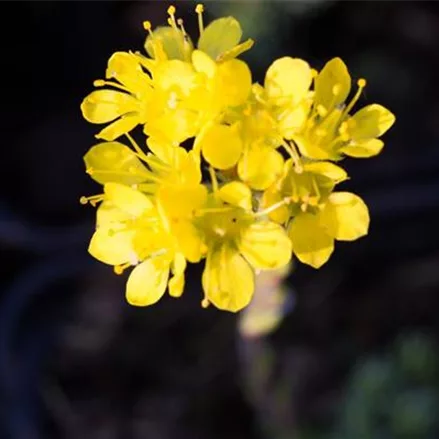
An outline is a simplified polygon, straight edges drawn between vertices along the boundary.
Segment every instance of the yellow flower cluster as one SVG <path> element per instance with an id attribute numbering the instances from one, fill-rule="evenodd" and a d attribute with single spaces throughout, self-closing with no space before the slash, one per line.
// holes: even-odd
<path id="1" fill-rule="evenodd" d="M 351 76 L 340 58 L 331 59 L 320 72 L 314 70 L 302 59 L 286 57 L 275 60 L 267 70 L 263 86 L 254 82 L 248 65 L 236 57 L 253 46 L 252 39 L 241 42 L 242 32 L 239 22 L 231 17 L 220 18 L 204 26 L 202 4 L 196 8 L 200 33 L 196 48 L 172 5 L 168 10 L 168 25 L 153 30 L 149 22 L 143 23 L 147 33 L 145 45 L 146 55 L 136 52 L 116 52 L 110 57 L 104 79 L 93 82 L 98 90 L 91 92 L 81 104 L 82 115 L 90 123 L 107 125 L 95 136 L 103 142 L 92 147 L 85 156 L 86 172 L 103 187 L 103 194 L 81 198 L 82 203 L 98 204 L 96 229 L 88 250 L 95 258 L 114 267 L 117 274 L 134 265 L 127 282 L 126 296 L 129 303 L 139 306 L 155 304 L 168 289 L 171 296 L 178 297 L 183 293 L 186 263 L 205 261 L 202 283 L 205 296 L 202 305 L 211 303 L 220 309 L 236 312 L 248 305 L 254 292 L 254 276 L 261 270 L 277 270 L 287 266 L 293 254 L 302 262 L 317 268 L 326 262 L 334 250 L 334 240 L 351 241 L 367 234 L 369 222 L 368 206 L 355 194 L 335 191 L 337 185 L 348 178 L 346 172 L 334 163 L 346 157 L 371 157 L 381 152 L 384 143 L 378 138 L 394 124 L 394 114 L 376 103 L 350 114 L 366 84 L 364 79 L 357 80 L 358 89 L 350 102 L 346 102 L 351 91 Z M 146 137 L 145 148 L 140 147 L 129 133 L 139 125 Z M 120 142 L 122 135 L 127 138 L 129 146 Z"/>

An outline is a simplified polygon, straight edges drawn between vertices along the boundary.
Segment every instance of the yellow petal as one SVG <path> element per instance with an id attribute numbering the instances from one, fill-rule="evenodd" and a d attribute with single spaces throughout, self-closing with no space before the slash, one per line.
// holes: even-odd
<path id="1" fill-rule="evenodd" d="M 291 102 L 296 105 L 305 98 L 311 85 L 312 79 L 311 69 L 308 63 L 298 58 L 283 57 L 273 62 L 267 71 L 265 81 L 265 87 L 268 97 L 281 105 L 285 102 Z"/>
<path id="2" fill-rule="evenodd" d="M 200 50 L 194 50 L 192 54 L 192 62 L 196 71 L 205 74 L 209 78 L 213 78 L 217 70 L 217 65 L 213 59 L 209 55 L 204 52 Z"/>
<path id="3" fill-rule="evenodd" d="M 139 104 L 137 100 L 132 96 L 123 92 L 112 90 L 98 90 L 89 94 L 83 101 L 81 105 L 81 110 L 84 118 L 89 122 L 98 124 L 110 122 L 124 114 L 138 110 Z"/>
<path id="4" fill-rule="evenodd" d="M 339 58 L 332 58 L 324 67 L 315 80 L 315 98 L 314 96 L 315 105 L 322 105 L 328 112 L 332 109 L 345 101 L 350 92 L 351 86 L 351 79 L 347 68 L 344 62 Z"/>
<path id="5" fill-rule="evenodd" d="M 361 198 L 354 194 L 346 192 L 333 192 L 330 196 L 324 210 L 320 213 L 321 223 L 325 225 L 329 234 L 338 240 L 347 241 L 355 240 L 367 234 L 370 220 L 368 208 Z"/>
<path id="6" fill-rule="evenodd" d="M 326 232 L 317 215 L 309 214 L 300 214 L 293 219 L 289 227 L 288 233 L 292 243 L 292 248 L 293 252 L 300 261 L 315 268 L 319 268 L 328 261 L 334 249 L 334 239 Z"/>
<path id="7" fill-rule="evenodd" d="M 125 115 L 102 130 L 96 135 L 96 138 L 105 140 L 112 141 L 116 139 L 122 135 L 127 133 L 134 129 L 138 124 L 142 123 L 142 119 L 140 117 L 138 113 L 134 113 Z"/>
<path id="8" fill-rule="evenodd" d="M 253 189 L 258 190 L 264 190 L 270 186 L 279 178 L 282 173 L 284 161 L 282 155 L 276 150 L 267 146 L 254 146 L 245 152 L 239 161 L 238 166 L 238 171 L 239 177 Z"/>
<path id="9" fill-rule="evenodd" d="M 109 182 L 117 182 L 128 185 L 136 184 L 145 181 L 148 175 L 148 170 L 143 165 L 132 150 L 125 145 L 118 142 L 106 142 L 95 145 L 86 153 L 84 157 L 87 173 L 96 181 L 102 184 Z"/>
<path id="10" fill-rule="evenodd" d="M 194 85 L 194 82 L 196 78 L 196 73 L 194 68 L 191 63 L 181 61 L 175 59 L 173 60 L 165 61 L 158 64 L 153 73 L 154 83 L 154 87 L 160 87 L 160 89 L 165 90 L 173 89 L 177 91 L 182 91 L 187 94 Z"/>
<path id="11" fill-rule="evenodd" d="M 177 253 L 175 256 L 171 266 L 171 270 L 173 275 L 169 281 L 168 287 L 169 289 L 169 294 L 173 297 L 180 297 L 183 293 L 185 282 L 185 275 L 184 277 L 186 266 L 186 260 L 181 253 Z"/>
<path id="12" fill-rule="evenodd" d="M 104 192 L 107 200 L 123 211 L 135 217 L 139 217 L 147 211 L 153 209 L 153 204 L 144 194 L 136 190 L 118 183 L 107 183 L 104 187 Z"/>
<path id="13" fill-rule="evenodd" d="M 360 141 L 350 144 L 340 149 L 340 153 L 341 152 L 351 157 L 360 158 L 367 158 L 375 156 L 379 154 L 382 150 L 384 146 L 384 142 L 379 139 L 372 138 L 368 140 Z"/>
<path id="14" fill-rule="evenodd" d="M 249 187 L 245 184 L 237 181 L 233 181 L 224 185 L 219 189 L 218 194 L 221 200 L 232 205 L 236 206 L 241 207 L 246 210 L 252 210 L 252 193 Z"/>
<path id="15" fill-rule="evenodd" d="M 132 261 L 133 263 L 137 263 L 137 256 L 133 244 L 133 240 L 135 232 L 131 231 L 117 231 L 118 227 L 116 225 L 113 227 L 99 227 L 93 235 L 89 245 L 88 252 L 95 258 L 104 263 L 111 265 L 120 265 Z"/>
<path id="16" fill-rule="evenodd" d="M 194 137 L 197 131 L 197 114 L 190 110 L 177 108 L 179 109 L 163 112 L 160 116 L 150 119 L 146 125 L 144 131 L 147 136 L 166 139 L 169 142 L 179 144 L 192 137 Z"/>
<path id="17" fill-rule="evenodd" d="M 201 235 L 196 226 L 189 221 L 179 221 L 171 226 L 172 234 L 177 240 L 179 249 L 187 260 L 192 263 L 196 263 L 200 261 L 205 254 L 206 248 Z"/>
<path id="18" fill-rule="evenodd" d="M 221 245 L 220 247 L 211 250 L 207 257 L 202 279 L 203 288 L 209 301 L 214 304 L 217 308 L 233 312 L 237 312 L 249 304 L 254 292 L 254 272 L 242 256 L 235 250 L 226 245 Z"/>
<path id="19" fill-rule="evenodd" d="M 275 269 L 283 267 L 290 262 L 292 254 L 292 249 L 291 242 L 286 233 L 283 227 L 275 223 L 267 221 L 261 221 L 253 224 L 246 228 L 241 234 L 238 245 L 239 250 L 251 265 L 254 269 Z"/>
<path id="20" fill-rule="evenodd" d="M 96 214 L 96 224 L 97 228 L 101 227 L 114 228 L 120 229 L 125 227 L 125 223 L 130 219 L 130 215 L 116 207 L 115 205 L 108 201 L 104 200 L 97 209 Z"/>
<path id="21" fill-rule="evenodd" d="M 106 76 L 109 80 L 115 78 L 137 97 L 141 97 L 145 98 L 151 95 L 152 90 L 151 85 L 151 77 L 142 71 L 139 58 L 135 54 L 124 52 L 116 52 L 109 59 L 106 72 Z"/>
<path id="22" fill-rule="evenodd" d="M 145 42 L 145 49 L 152 58 L 156 58 L 154 48 L 153 39 L 155 44 L 159 40 L 166 55 L 168 59 L 176 59 L 185 61 L 189 61 L 193 46 L 192 42 L 188 36 L 185 37 L 181 31 L 169 26 L 163 26 L 155 29 L 152 34 L 148 36 Z"/>
<path id="23" fill-rule="evenodd" d="M 147 306 L 158 302 L 163 295 L 167 287 L 169 272 L 169 265 L 159 258 L 155 258 L 153 259 L 149 259 L 136 266 L 128 278 L 126 289 L 126 298 L 129 303 L 134 306 Z"/>
<path id="24" fill-rule="evenodd" d="M 348 179 L 348 175 L 344 169 L 330 162 L 312 162 L 306 163 L 303 167 L 305 172 L 308 172 L 324 176 L 328 178 L 336 183 L 339 183 Z"/>
<path id="25" fill-rule="evenodd" d="M 242 30 L 238 21 L 232 17 L 222 17 L 211 22 L 203 31 L 200 36 L 197 47 L 201 50 L 205 52 L 214 59 L 223 53 L 232 49 L 240 42 L 242 35 Z"/>
<path id="26" fill-rule="evenodd" d="M 383 134 L 395 123 L 395 117 L 389 110 L 382 106 L 377 104 L 372 104 L 363 108 L 353 115 L 354 116 L 348 120 L 348 131 L 354 141 L 358 141 L 365 140 L 381 136 Z"/>
<path id="27" fill-rule="evenodd" d="M 202 137 L 199 142 L 203 155 L 207 162 L 215 168 L 223 170 L 233 167 L 237 163 L 242 151 L 243 146 L 238 131 L 230 126 L 216 124 L 211 126 L 209 129 L 204 132 Z"/>
<path id="28" fill-rule="evenodd" d="M 177 218 L 187 218 L 192 217 L 194 210 L 198 209 L 205 204 L 207 197 L 207 188 L 203 185 L 199 184 L 194 186 L 175 186 L 173 185 L 161 187 L 157 194 L 157 202 L 169 217 Z"/>
<path id="29" fill-rule="evenodd" d="M 319 145 L 311 141 L 306 137 L 302 135 L 294 136 L 294 141 L 299 149 L 300 153 L 306 157 L 311 158 L 317 160 L 326 160 L 333 159 L 333 154 L 331 150 L 324 148 L 324 145 Z"/>
<path id="30" fill-rule="evenodd" d="M 282 116 L 278 124 L 278 128 L 285 139 L 289 140 L 293 139 L 296 134 L 302 129 L 307 119 L 310 110 L 311 104 L 311 100 L 304 100 L 298 105 L 287 107 L 286 108 L 282 107 Z"/>
<path id="31" fill-rule="evenodd" d="M 241 54 L 249 50 L 254 44 L 254 40 L 250 39 L 247 39 L 247 40 L 240 44 L 227 51 L 222 53 L 217 59 L 218 62 L 223 62 L 237 57 Z"/>
<path id="32" fill-rule="evenodd" d="M 237 59 L 232 59 L 218 65 L 215 80 L 215 89 L 221 99 L 222 106 L 238 106 L 246 102 L 251 90 L 252 82 L 251 71 L 245 62 Z"/>

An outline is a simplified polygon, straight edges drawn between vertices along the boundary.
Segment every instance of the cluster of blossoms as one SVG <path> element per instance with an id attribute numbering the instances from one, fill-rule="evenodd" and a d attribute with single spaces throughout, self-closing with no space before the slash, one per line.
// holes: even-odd
<path id="1" fill-rule="evenodd" d="M 92 147 L 85 156 L 86 172 L 103 187 L 103 194 L 80 198 L 82 203 L 98 204 L 96 229 L 88 250 L 95 258 L 114 267 L 116 274 L 134 265 L 127 282 L 126 296 L 129 303 L 139 306 L 155 304 L 168 288 L 170 296 L 179 297 L 184 290 L 184 275 L 187 262 L 197 263 L 205 259 L 202 283 L 205 296 L 201 305 L 212 304 L 221 309 L 236 312 L 248 305 L 254 292 L 255 274 L 262 270 L 278 270 L 288 265 L 293 255 L 302 262 L 318 268 L 328 260 L 334 249 L 334 240 L 351 241 L 367 234 L 369 223 L 368 209 L 362 199 L 353 193 L 335 191 L 336 186 L 348 178 L 346 171 L 335 163 L 347 156 L 364 158 L 378 154 L 384 146 L 379 137 L 395 123 L 393 114 L 376 103 L 351 113 L 366 83 L 364 79 L 357 80 L 358 89 L 349 102 L 351 78 L 343 61 L 338 58 L 331 59 L 319 73 L 301 59 L 286 57 L 275 60 L 267 70 L 263 86 L 253 82 L 250 68 L 238 56 L 252 47 L 252 39 L 241 42 L 242 29 L 233 17 L 220 18 L 203 27 L 203 5 L 197 5 L 200 37 L 195 48 L 173 6 L 168 9 L 168 25 L 152 30 L 150 22 L 143 22 L 148 33 L 145 44 L 146 53 L 116 52 L 110 57 L 104 79 L 93 82 L 97 88 L 83 100 L 81 107 L 84 118 L 93 124 L 108 124 L 95 136 L 103 141 Z M 139 125 L 147 138 L 143 149 L 129 133 Z"/>

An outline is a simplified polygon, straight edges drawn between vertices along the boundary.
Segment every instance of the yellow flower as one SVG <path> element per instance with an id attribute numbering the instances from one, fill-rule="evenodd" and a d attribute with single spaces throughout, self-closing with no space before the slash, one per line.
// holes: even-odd
<path id="1" fill-rule="evenodd" d="M 282 177 L 273 185 L 264 192 L 262 200 L 262 205 L 265 209 L 271 206 L 278 206 L 276 209 L 272 209 L 268 214 L 270 219 L 281 224 L 286 224 L 291 217 L 299 215 L 302 213 L 311 212 L 315 213 L 323 206 L 336 184 L 340 183 L 348 178 L 347 173 L 340 167 L 330 162 L 312 162 L 304 163 L 299 173 L 293 164 L 293 160 L 289 159 L 285 164 Z"/>
<path id="2" fill-rule="evenodd" d="M 107 79 L 113 78 L 119 82 L 99 80 L 95 81 L 95 86 L 109 86 L 116 89 L 106 89 L 95 91 L 86 97 L 81 105 L 82 113 L 87 121 L 98 124 L 113 122 L 95 136 L 105 140 L 113 140 L 129 132 L 138 125 L 144 125 L 145 133 L 149 135 L 162 136 L 172 142 L 179 143 L 195 135 L 197 123 L 197 112 L 185 105 L 185 101 L 198 85 L 196 72 L 190 63 L 177 60 L 171 60 L 153 61 L 141 56 L 123 52 L 117 52 L 110 58 L 106 74 Z M 150 72 L 145 74 L 144 69 Z"/>
<path id="3" fill-rule="evenodd" d="M 91 92 L 81 103 L 82 116 L 91 123 L 107 125 L 95 136 L 104 140 L 93 146 L 84 156 L 86 172 L 104 188 L 103 194 L 81 198 L 81 203 L 97 205 L 96 230 L 90 241 L 89 253 L 121 274 L 127 267 L 134 267 L 127 281 L 126 298 L 131 305 L 144 306 L 156 303 L 168 289 L 171 296 L 180 297 L 184 288 L 186 263 L 206 259 L 202 279 L 204 294 L 203 306 L 214 305 L 220 309 L 236 312 L 247 306 L 254 295 L 256 274 L 264 270 L 275 271 L 288 266 L 293 254 L 302 262 L 317 268 L 323 265 L 333 252 L 335 241 L 351 241 L 368 234 L 369 214 L 366 204 L 356 194 L 334 191 L 336 185 L 348 178 L 347 173 L 333 162 L 346 157 L 370 157 L 379 153 L 384 146 L 380 138 L 393 124 L 396 117 L 380 104 L 372 104 L 351 113 L 367 81 L 358 79 L 358 90 L 348 103 L 352 81 L 346 65 L 338 58 L 331 59 L 318 74 L 305 60 L 286 56 L 275 60 L 268 68 L 263 84 L 252 84 L 252 74 L 248 65 L 236 57 L 252 47 L 253 40 L 242 41 L 242 28 L 234 17 L 221 17 L 204 27 L 203 6 L 199 4 L 195 9 L 198 17 L 199 39 L 193 43 L 174 7 L 168 7 L 168 25 L 153 29 L 149 21 L 142 23 L 148 33 L 145 43 L 146 54 L 116 51 L 109 59 L 104 80 L 96 80 L 93 85 L 104 88 Z M 269 330 L 279 322 L 279 312 L 286 296 L 278 295 L 271 313 L 257 313 L 251 330 Z M 143 150 L 129 133 L 137 126 L 146 139 Z M 202 167 L 206 163 L 212 184 L 203 182 Z M 128 138 L 130 147 L 116 140 L 123 135 Z M 288 156 L 287 160 L 281 153 L 280 147 Z"/>
<path id="4" fill-rule="evenodd" d="M 152 175 L 150 170 L 141 162 L 136 154 L 130 148 L 123 144 L 118 142 L 103 142 L 94 146 L 85 154 L 84 159 L 86 167 L 86 172 L 97 182 L 103 184 L 111 182 L 116 182 L 130 186 L 148 181 Z"/>
<path id="5" fill-rule="evenodd" d="M 255 215 L 241 206 L 251 206 L 251 192 L 243 183 L 233 182 L 225 185 L 212 195 L 197 226 L 204 232 L 207 249 L 206 263 L 202 278 L 202 282 L 206 297 L 204 305 L 210 302 L 220 309 L 236 312 L 245 307 L 251 300 L 254 290 L 254 269 L 275 269 L 285 266 L 291 259 L 291 244 L 282 227 L 270 221 L 257 219 Z"/>
<path id="6" fill-rule="evenodd" d="M 184 256 L 177 249 L 174 238 L 164 228 L 159 215 L 151 200 L 143 194 L 129 187 L 116 183 L 107 183 L 104 187 L 104 194 L 93 199 L 103 201 L 97 212 L 97 228 L 91 240 L 89 247 L 90 254 L 102 262 L 115 266 L 115 270 L 118 274 L 131 265 L 135 266 L 128 279 L 126 294 L 127 300 L 131 305 L 142 306 L 154 304 L 162 297 L 168 286 L 171 295 L 177 297 L 182 294 L 184 286 L 184 274 L 186 263 Z M 169 280 L 170 270 L 174 276 Z"/>
<path id="7" fill-rule="evenodd" d="M 143 72 L 139 61 L 134 55 L 122 52 L 117 52 L 109 59 L 106 75 L 107 80 L 113 78 L 119 82 L 98 80 L 93 84 L 98 87 L 107 85 L 116 89 L 106 89 L 94 91 L 85 98 L 81 105 L 82 114 L 87 121 L 97 124 L 112 123 L 98 133 L 95 137 L 106 140 L 114 140 L 123 134 L 130 131 L 139 124 L 145 124 L 148 117 L 148 105 L 151 101 L 153 90 L 150 76 Z"/>
<path id="8" fill-rule="evenodd" d="M 239 23 L 234 17 L 224 17 L 214 20 L 205 29 L 203 19 L 204 5 L 198 4 L 195 9 L 198 16 L 199 37 L 197 45 L 198 49 L 204 52 L 216 61 L 220 62 L 233 58 L 250 49 L 254 42 L 250 39 L 240 44 L 243 32 Z M 153 58 L 177 59 L 189 62 L 194 46 L 190 37 L 186 32 L 181 18 L 176 19 L 175 15 L 176 11 L 175 7 L 171 5 L 167 11 L 169 16 L 168 21 L 169 26 L 163 26 L 151 31 L 151 25 L 148 21 L 144 23 L 144 27 L 150 32 L 145 43 L 145 48 L 149 55 Z"/>
<path id="9" fill-rule="evenodd" d="M 250 97 L 240 113 L 231 114 L 229 118 L 239 126 L 243 152 L 238 163 L 238 176 L 254 190 L 265 190 L 277 180 L 281 175 L 284 162 L 282 155 L 275 149 L 282 145 L 287 146 L 289 153 L 291 149 L 285 139 L 291 139 L 294 133 L 298 132 L 306 120 L 310 105 L 310 93 L 309 89 L 312 81 L 312 72 L 309 66 L 305 61 L 288 57 L 283 57 L 273 62 L 266 73 L 264 88 L 257 84 L 252 85 Z M 214 149 L 221 151 L 218 147 Z"/>
<path id="10" fill-rule="evenodd" d="M 308 264 L 315 268 L 319 268 L 328 260 L 334 249 L 334 240 L 353 241 L 367 234 L 370 220 L 367 206 L 359 196 L 346 192 L 334 192 L 329 196 L 322 209 L 314 213 L 303 213 L 298 215 L 291 221 L 288 232 L 292 242 L 293 252 L 301 262 Z"/>
<path id="11" fill-rule="evenodd" d="M 310 158 L 322 160 L 340 160 L 345 154 L 354 157 L 368 157 L 378 154 L 383 146 L 383 142 L 377 138 L 383 134 L 393 125 L 395 118 L 393 114 L 381 105 L 373 104 L 362 109 L 351 117 L 349 113 L 357 102 L 366 83 L 364 79 L 358 79 L 358 90 L 348 105 L 344 103 L 351 91 L 351 79 L 347 67 L 340 58 L 334 58 L 326 64 L 315 80 L 315 92 L 312 110 L 303 130 L 292 137 L 303 155 Z"/>
<path id="12" fill-rule="evenodd" d="M 198 89 L 192 96 L 193 105 L 197 107 L 201 113 L 200 127 L 217 118 L 230 107 L 236 107 L 244 104 L 249 96 L 251 91 L 252 83 L 251 71 L 245 62 L 237 59 L 230 59 L 220 63 L 215 62 L 208 54 L 199 50 L 195 50 L 192 54 L 192 62 L 196 71 L 200 74 L 204 85 Z"/>
<path id="13" fill-rule="evenodd" d="M 152 154 L 148 153 L 146 158 L 156 178 L 157 184 L 161 186 L 168 185 L 197 185 L 201 182 L 202 176 L 200 168 L 200 162 L 197 154 L 193 151 L 187 151 L 183 148 L 178 146 L 174 146 L 162 140 L 152 138 L 148 138 L 147 145 Z"/>

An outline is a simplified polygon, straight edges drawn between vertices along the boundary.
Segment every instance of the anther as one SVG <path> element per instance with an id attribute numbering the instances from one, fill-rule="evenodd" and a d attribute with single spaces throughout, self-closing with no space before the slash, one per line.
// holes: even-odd
<path id="1" fill-rule="evenodd" d="M 360 78 L 357 82 L 358 87 L 363 88 L 366 86 L 367 82 L 364 78 Z"/>
<path id="2" fill-rule="evenodd" d="M 167 13 L 171 16 L 172 16 L 176 13 L 176 9 L 174 5 L 170 5 L 167 11 Z"/>
<path id="3" fill-rule="evenodd" d="M 317 106 L 317 111 L 319 115 L 319 116 L 324 117 L 326 116 L 328 112 L 326 108 L 322 105 L 321 104 Z"/>
<path id="4" fill-rule="evenodd" d="M 89 203 L 94 207 L 96 206 L 98 202 L 102 201 L 104 199 L 104 195 L 102 194 L 98 195 L 96 195 L 88 197 L 82 196 L 80 199 L 80 203 L 83 205 L 87 205 L 85 204 Z"/>
<path id="5" fill-rule="evenodd" d="M 101 79 L 100 79 L 93 81 L 93 85 L 96 87 L 101 87 L 105 85 L 105 81 Z"/>
<path id="6" fill-rule="evenodd" d="M 205 309 L 209 307 L 210 303 L 208 299 L 206 298 L 204 298 L 201 302 L 202 309 L 203 308 Z"/>

